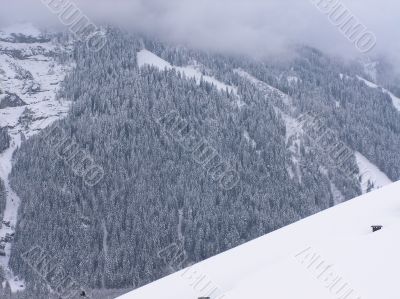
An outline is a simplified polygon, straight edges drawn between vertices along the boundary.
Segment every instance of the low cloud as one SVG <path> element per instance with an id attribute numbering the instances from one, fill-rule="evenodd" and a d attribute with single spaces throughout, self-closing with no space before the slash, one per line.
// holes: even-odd
<path id="1" fill-rule="evenodd" d="M 346 39 L 337 27 L 333 26 L 326 15 L 314 5 L 319 2 L 335 2 L 340 0 L 82 0 L 73 2 L 95 22 L 114 24 L 136 31 L 156 35 L 163 39 L 204 49 L 245 54 L 257 56 L 285 53 L 289 44 L 306 44 L 330 53 L 350 57 L 359 54 L 353 44 Z M 385 55 L 394 61 L 400 62 L 400 34 L 398 28 L 400 24 L 400 2 L 396 0 L 341 0 L 359 20 L 364 25 L 377 36 L 377 44 L 371 54 Z M 62 28 L 57 19 L 40 0 L 2 0 L 3 7 L 0 13 L 0 25 L 18 22 L 30 21 L 45 26 L 55 26 Z"/>

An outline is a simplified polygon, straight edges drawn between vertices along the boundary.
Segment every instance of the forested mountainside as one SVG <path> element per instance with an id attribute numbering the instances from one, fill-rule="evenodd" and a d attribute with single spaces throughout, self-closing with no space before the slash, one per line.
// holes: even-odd
<path id="1" fill-rule="evenodd" d="M 132 36 L 110 28 L 107 45 L 95 54 L 79 43 L 74 50 L 75 68 L 65 79 L 59 96 L 73 102 L 69 115 L 41 133 L 26 141 L 17 152 L 10 182 L 21 199 L 15 238 L 10 262 L 13 270 L 26 280 L 30 291 L 40 279 L 22 260 L 20 255 L 36 245 L 43 247 L 60 263 L 70 276 L 91 288 L 135 288 L 168 274 L 171 270 L 157 254 L 172 243 L 182 244 L 189 263 L 197 262 L 360 194 L 362 190 L 361 183 L 346 176 L 313 147 L 313 139 L 296 129 L 298 115 L 309 112 L 320 116 L 332 131 L 355 152 L 359 152 L 384 172 L 392 181 L 400 178 L 400 116 L 389 94 L 368 85 L 357 76 L 367 77 L 359 64 L 349 65 L 309 48 L 299 48 L 297 57 L 289 62 L 257 62 L 250 59 L 205 53 Z M 174 112 L 189 125 L 180 132 L 195 131 L 238 173 L 238 184 L 227 191 L 210 178 L 205 170 L 193 160 L 192 155 L 159 123 Z M 61 158 L 68 156 L 68 148 L 55 148 L 52 134 L 58 127 L 104 169 L 105 177 L 95 186 L 86 185 Z M 235 88 L 222 90 L 204 80 L 199 82 L 171 67 L 162 69 L 146 64 L 139 66 L 137 54 L 145 48 L 176 67 L 191 66 L 204 74 Z M 357 163 L 354 155 L 349 163 Z"/>
<path id="2" fill-rule="evenodd" d="M 7 128 L 1 128 L 0 126 L 0 153 L 2 152 L 9 147 L 10 143 L 10 137 L 9 137 Z"/>
<path id="3" fill-rule="evenodd" d="M 224 57 L 214 57 L 198 54 L 182 58 L 181 49 L 150 43 L 149 48 L 160 56 L 179 65 L 189 64 L 192 58 L 211 69 L 215 66 L 222 71 L 220 79 L 233 80 L 230 75 L 232 68 L 242 68 L 255 77 L 277 88 L 292 97 L 294 106 L 302 112 L 313 112 L 323 117 L 330 128 L 339 134 L 341 139 L 347 143 L 352 149 L 360 152 L 387 174 L 394 181 L 400 179 L 400 150 L 399 137 L 400 131 L 399 112 L 400 108 L 395 108 L 398 98 L 380 89 L 372 87 L 360 78 L 360 75 L 372 81 L 370 73 L 365 73 L 364 66 L 356 62 L 352 64 L 346 63 L 336 58 L 329 57 L 314 49 L 306 47 L 299 48 L 297 57 L 289 62 L 266 62 L 262 63 L 241 59 L 235 60 Z M 382 63 L 382 67 L 377 66 L 375 72 L 380 73 L 379 78 L 384 78 L 386 73 L 392 73 L 384 68 L 386 64 Z"/>
<path id="4" fill-rule="evenodd" d="M 2 152 L 9 147 L 10 141 L 9 135 L 8 134 L 8 130 L 5 128 L 1 128 L 0 126 L 0 153 Z M 6 193 L 4 183 L 0 177 L 0 219 L 3 219 L 3 215 L 6 204 Z"/>
<path id="5" fill-rule="evenodd" d="M 2 218 L 6 204 L 6 192 L 4 184 L 4 183 L 0 178 L 0 214 L 1 220 Z"/>
<path id="6" fill-rule="evenodd" d="M 393 93 L 398 97 L 400 97 L 400 79 L 398 73 L 398 71 L 395 66 L 392 60 L 382 57 L 377 61 L 367 61 L 364 65 L 364 70 L 368 78 L 367 79 L 372 81 L 391 91 Z"/>
<path id="7" fill-rule="evenodd" d="M 4 188 L 0 208 L 1 215 L 0 224 L 0 264 L 6 280 L 13 291 L 23 290 L 25 286 L 23 281 L 18 278 L 9 267 L 9 261 L 17 220 L 20 199 L 10 186 L 9 177 L 13 164 L 13 154 L 25 140 L 38 133 L 44 128 L 67 113 L 70 104 L 56 97 L 60 83 L 64 78 L 65 74 L 71 67 L 69 56 L 69 47 L 72 47 L 68 35 L 43 33 L 35 28 L 32 24 L 23 24 L 0 28 L 0 178 Z"/>

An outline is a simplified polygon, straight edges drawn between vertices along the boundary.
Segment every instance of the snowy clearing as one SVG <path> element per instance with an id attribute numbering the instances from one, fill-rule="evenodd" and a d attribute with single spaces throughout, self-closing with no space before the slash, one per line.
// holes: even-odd
<path id="1" fill-rule="evenodd" d="M 382 91 L 383 92 L 387 94 L 391 97 L 394 106 L 399 112 L 400 110 L 400 98 L 396 96 L 392 93 L 386 89 L 383 88 L 379 86 L 374 83 L 367 80 L 359 76 L 356 77 L 359 79 L 359 80 L 364 82 L 368 87 L 376 89 L 381 89 Z"/>
<path id="2" fill-rule="evenodd" d="M 180 67 L 171 65 L 171 64 L 148 50 L 144 49 L 137 53 L 137 62 L 140 67 L 147 65 L 153 66 L 162 70 L 169 70 L 173 69 L 189 78 L 194 78 L 199 85 L 202 80 L 209 83 L 213 85 L 218 89 L 224 92 L 225 91 L 231 92 L 237 95 L 237 88 L 233 86 L 228 85 L 210 76 L 204 75 L 201 72 L 195 65 Z"/>
<path id="3" fill-rule="evenodd" d="M 384 172 L 383 172 L 375 165 L 359 152 L 356 152 L 355 155 L 358 166 L 360 170 L 361 180 L 361 185 L 363 193 L 366 193 L 368 188 L 368 180 L 374 184 L 374 189 L 378 189 L 389 184 L 393 183 Z"/>
<path id="4" fill-rule="evenodd" d="M 277 88 L 271 86 L 264 82 L 259 80 L 247 72 L 241 69 L 235 69 L 234 72 L 241 77 L 247 80 L 251 83 L 257 88 L 261 91 L 264 92 L 266 97 L 273 95 L 277 96 L 282 100 L 284 104 L 289 105 L 290 103 L 290 97 Z"/>

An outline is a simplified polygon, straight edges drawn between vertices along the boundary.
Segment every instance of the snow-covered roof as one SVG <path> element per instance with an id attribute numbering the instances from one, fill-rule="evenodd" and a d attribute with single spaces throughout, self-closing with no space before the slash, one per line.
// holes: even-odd
<path id="1" fill-rule="evenodd" d="M 203 296 L 218 299 L 270 298 L 277 299 L 333 299 L 337 298 L 356 299 L 375 299 L 379 298 L 392 299 L 400 299 L 400 286 L 398 282 L 400 275 L 400 181 L 339 205 L 211 258 L 124 295 L 119 299 L 196 299 Z M 382 230 L 372 233 L 371 225 L 383 225 Z"/>

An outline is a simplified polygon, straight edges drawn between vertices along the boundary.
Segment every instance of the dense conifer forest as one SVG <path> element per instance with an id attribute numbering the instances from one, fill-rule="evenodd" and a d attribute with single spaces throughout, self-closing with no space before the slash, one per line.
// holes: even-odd
<path id="1" fill-rule="evenodd" d="M 53 255 L 72 277 L 93 289 L 111 289 L 136 288 L 169 274 L 170 269 L 157 254 L 172 243 L 181 243 L 188 258 L 186 265 L 200 261 L 332 206 L 336 203 L 334 190 L 340 193 L 343 201 L 361 194 L 360 183 L 346 176 L 327 161 L 322 153 L 314 149 L 312 139 L 305 135 L 288 135 L 287 114 L 294 118 L 308 111 L 319 115 L 330 129 L 350 148 L 361 153 L 394 180 L 400 179 L 400 113 L 394 108 L 388 95 L 368 87 L 355 76 L 362 71 L 357 64 L 350 65 L 310 48 L 299 47 L 295 60 L 280 62 L 260 62 L 248 58 L 206 53 L 126 34 L 114 29 L 109 29 L 107 46 L 95 54 L 79 43 L 72 53 L 76 66 L 67 77 L 59 94 L 60 101 L 73 101 L 69 115 L 24 143 L 16 153 L 11 182 L 22 201 L 19 211 L 19 220 L 11 258 L 11 268 L 28 282 L 30 290 L 41 293 L 40 278 L 21 260 L 21 255 L 35 245 L 40 245 Z M 232 190 L 224 190 L 209 177 L 207 169 L 196 164 L 189 153 L 154 120 L 175 111 L 238 172 L 240 180 Z M 49 134 L 57 125 L 104 169 L 105 177 L 94 187 L 85 184 L 60 157 L 67 152 L 48 142 Z M 144 47 L 176 66 L 198 63 L 204 73 L 237 88 L 237 93 L 222 91 L 204 80 L 199 84 L 174 70 L 162 70 L 149 66 L 138 68 L 137 53 Z M 255 78 L 280 90 L 290 97 L 290 108 L 277 94 L 266 95 L 252 83 L 237 74 L 236 69 L 244 70 Z M 0 182 L 0 213 L 5 203 Z M 282 76 L 300 78 L 296 81 L 283 80 Z M 245 105 L 237 105 L 239 98 Z"/>

